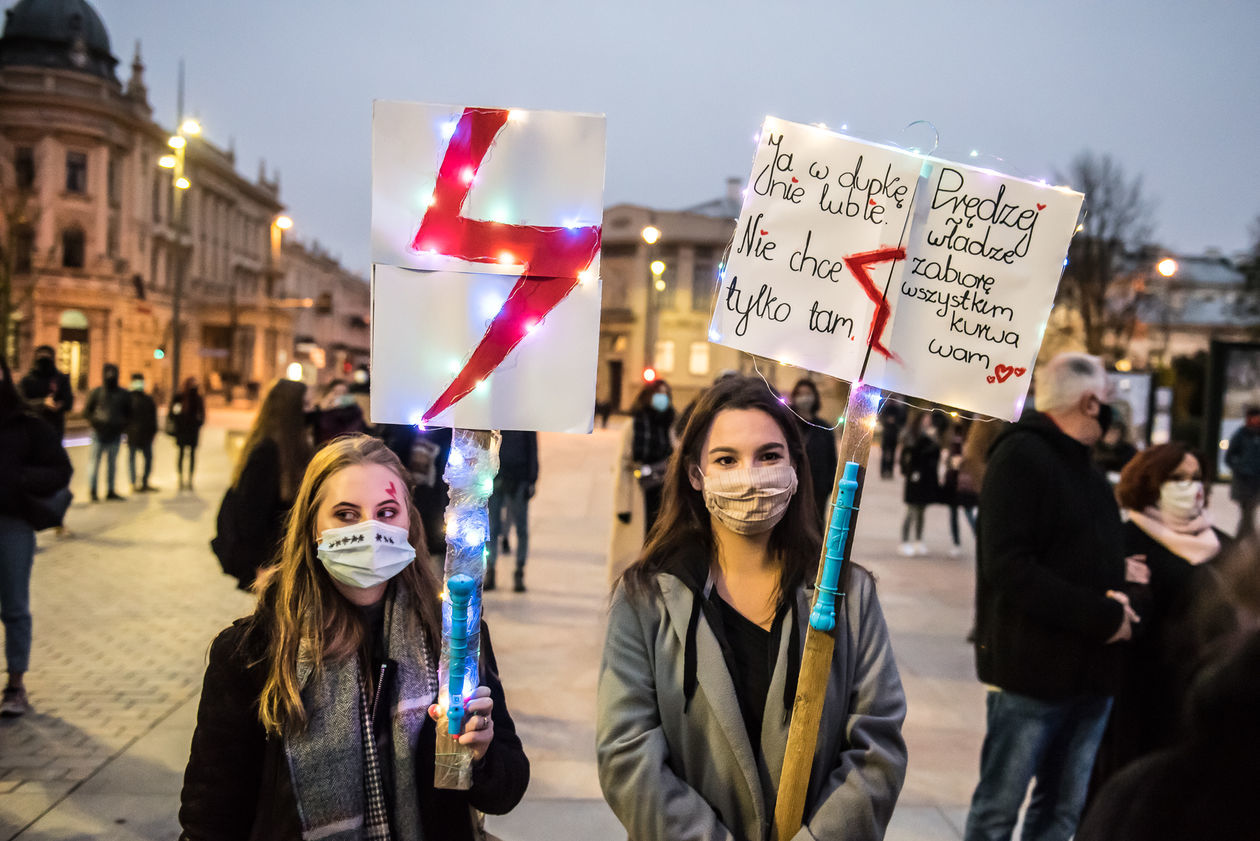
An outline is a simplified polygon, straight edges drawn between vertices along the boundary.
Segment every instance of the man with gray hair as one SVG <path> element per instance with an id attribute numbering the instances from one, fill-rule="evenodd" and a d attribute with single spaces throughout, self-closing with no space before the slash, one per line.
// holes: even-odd
<path id="1" fill-rule="evenodd" d="M 965 841 L 1009 840 L 1030 782 L 1036 782 L 1024 822 L 1023 841 L 1066 841 L 1074 834 L 1083 806 L 1094 758 L 1106 724 L 1120 670 L 1118 642 L 1129 639 L 1137 618 L 1123 592 L 1127 571 L 1119 509 L 1108 481 L 1091 461 L 1091 451 L 1111 422 L 1105 371 L 1097 358 L 1083 354 L 1060 354 L 1037 372 L 1035 408 L 999 437 L 991 449 L 979 503 L 975 647 L 978 678 L 987 685 L 987 729 L 981 755 L 981 772 L 966 824 Z M 1131 576 L 1140 578 L 1145 569 L 1135 559 Z"/>

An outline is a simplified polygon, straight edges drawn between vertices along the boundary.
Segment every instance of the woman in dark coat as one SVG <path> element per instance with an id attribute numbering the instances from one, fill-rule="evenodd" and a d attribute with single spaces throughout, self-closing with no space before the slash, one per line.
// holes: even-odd
<path id="1" fill-rule="evenodd" d="M 1190 680 L 1192 635 L 1186 633 L 1191 604 L 1213 586 L 1215 562 L 1230 539 L 1207 520 L 1201 461 L 1181 444 L 1171 443 L 1150 447 L 1129 461 L 1122 472 L 1116 494 L 1128 521 L 1124 526 L 1127 557 L 1145 562 L 1146 570 L 1131 571 L 1130 599 L 1141 620 L 1126 650 L 1124 674 L 1095 763 L 1090 792 L 1094 795 L 1107 779 L 1133 760 L 1171 744 L 1177 735 Z"/>
<path id="2" fill-rule="evenodd" d="M 170 410 L 170 416 L 174 419 L 171 424 L 175 441 L 178 447 L 177 466 L 179 488 L 193 489 L 193 476 L 200 431 L 205 422 L 205 405 L 194 377 L 190 377 L 185 380 L 183 390 L 174 398 Z M 184 474 L 185 454 L 187 450 L 188 471 L 186 480 Z"/>
<path id="3" fill-rule="evenodd" d="M 645 521 L 645 536 L 650 532 L 659 515 L 666 464 L 673 450 L 671 431 L 676 413 L 672 403 L 672 392 L 665 380 L 656 380 L 645 385 L 632 405 L 632 459 L 636 466 L 636 473 L 644 499 Z"/>
<path id="4" fill-rule="evenodd" d="M 810 379 L 800 379 L 793 388 L 791 399 L 792 408 L 803 421 L 801 428 L 811 475 L 815 500 L 824 524 L 826 523 L 826 508 L 834 485 L 838 459 L 836 438 L 834 433 L 819 415 L 821 400 L 817 387 Z"/>
<path id="5" fill-rule="evenodd" d="M 7 717 L 22 715 L 30 709 L 23 678 L 28 668 L 32 641 L 32 622 L 30 610 L 30 581 L 36 544 L 35 531 L 28 519 L 27 505 L 30 496 L 46 496 L 68 486 L 72 470 L 60 437 L 53 427 L 29 411 L 19 395 L 6 360 L 0 354 L 0 614 L 3 618 L 7 679 L 0 704 L 0 715 Z"/>
<path id="6" fill-rule="evenodd" d="M 517 805 L 529 781 L 528 763 L 507 710 L 487 630 L 482 624 L 480 674 L 483 681 L 466 699 L 460 735 L 449 737 L 445 712 L 437 703 L 438 657 L 441 645 L 441 584 L 427 558 L 419 516 L 410 501 L 408 472 L 382 442 L 364 435 L 348 435 L 329 443 L 314 456 L 300 486 L 279 562 L 260 575 L 256 610 L 221 633 L 211 647 L 181 799 L 180 821 L 186 841 L 414 838 L 473 841 L 478 812 L 504 813 Z M 439 731 L 468 749 L 471 786 L 465 790 L 436 790 L 434 773 Z"/>
<path id="7" fill-rule="evenodd" d="M 942 501 L 939 474 L 941 448 L 937 438 L 939 434 L 930 413 L 924 412 L 910 420 L 901 453 L 901 468 L 905 481 L 903 498 L 907 508 L 902 527 L 902 542 L 898 552 L 903 556 L 926 555 L 928 551 L 923 539 L 925 512 L 928 505 Z M 912 533 L 915 542 L 911 543 Z"/>

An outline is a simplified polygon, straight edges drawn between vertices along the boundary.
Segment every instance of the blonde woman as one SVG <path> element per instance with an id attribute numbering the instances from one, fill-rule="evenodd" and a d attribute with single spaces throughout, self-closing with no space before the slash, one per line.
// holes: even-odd
<path id="1" fill-rule="evenodd" d="M 466 728 L 458 740 L 474 753 L 473 784 L 468 792 L 433 789 L 435 728 L 447 726 L 435 706 L 440 628 L 439 582 L 428 562 L 419 516 L 411 502 L 410 479 L 395 455 L 376 439 L 354 434 L 336 439 L 314 455 L 297 492 L 278 562 L 261 573 L 255 587 L 260 599 L 254 613 L 223 631 L 212 645 L 181 800 L 180 818 L 185 839 L 474 839 L 476 811 L 505 814 L 521 800 L 530 769 L 506 707 L 487 628 L 481 627 L 482 682 L 466 704 Z"/>

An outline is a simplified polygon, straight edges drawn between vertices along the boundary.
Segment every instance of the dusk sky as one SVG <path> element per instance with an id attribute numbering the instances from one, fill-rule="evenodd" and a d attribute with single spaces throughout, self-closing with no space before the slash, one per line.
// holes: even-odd
<path id="1" fill-rule="evenodd" d="M 124 82 L 137 38 L 142 42 L 150 99 L 159 122 L 174 124 L 178 60 L 186 61 L 186 110 L 201 120 L 211 141 L 224 147 L 233 139 L 240 171 L 253 179 L 261 157 L 282 175 L 282 195 L 302 240 L 318 239 L 354 270 L 367 272 L 371 109 L 373 98 L 606 113 L 608 137 L 605 204 L 628 202 L 663 208 L 683 208 L 722 195 L 727 176 L 748 177 L 754 135 L 764 115 L 847 127 L 856 138 L 909 144 L 923 139 L 902 129 L 918 119 L 933 122 L 940 135 L 939 155 L 961 159 L 978 149 L 978 163 L 1017 175 L 1048 179 L 1082 149 L 1110 153 L 1132 174 L 1140 174 L 1154 206 L 1154 241 L 1174 250 L 1196 253 L 1212 246 L 1231 254 L 1247 247 L 1260 207 L 1260 158 L 1254 151 L 1260 132 L 1260 5 L 1253 0 L 1004 2 L 991 0 L 657 2 L 418 0 L 266 0 L 91 0 L 105 21 Z"/>

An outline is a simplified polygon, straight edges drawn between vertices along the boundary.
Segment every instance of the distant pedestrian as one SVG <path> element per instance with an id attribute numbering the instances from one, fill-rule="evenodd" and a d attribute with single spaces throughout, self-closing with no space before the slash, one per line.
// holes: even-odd
<path id="1" fill-rule="evenodd" d="M 1138 454 L 1138 450 L 1128 438 L 1128 427 L 1122 416 L 1113 410 L 1113 424 L 1094 449 L 1094 458 L 1097 465 L 1113 483 L 1119 481 L 1120 472 Z"/>
<path id="2" fill-rule="evenodd" d="M 155 399 L 146 392 L 144 374 L 133 372 L 130 382 L 131 417 L 126 430 L 129 454 L 130 479 L 133 491 L 142 492 L 150 492 L 156 490 L 150 483 L 152 463 L 152 445 L 157 432 L 157 409 Z M 137 454 L 141 455 L 143 465 L 141 473 L 137 474 L 136 459 Z"/>
<path id="3" fill-rule="evenodd" d="M 44 497 L 66 487 L 70 481 L 71 465 L 58 435 L 51 426 L 33 413 L 19 395 L 6 360 L 0 353 L 0 618 L 3 622 L 7 679 L 0 702 L 0 716 L 20 716 L 31 709 L 24 682 L 28 669 L 32 643 L 32 619 L 30 609 L 30 582 L 36 543 L 31 507 L 33 497 Z"/>
<path id="4" fill-rule="evenodd" d="M 1128 519 L 1124 527 L 1126 555 L 1145 560 L 1148 581 L 1127 585 L 1132 604 L 1142 617 L 1140 628 L 1125 652 L 1125 667 L 1094 768 L 1090 792 L 1095 794 L 1106 780 L 1130 762 L 1175 742 L 1189 688 L 1183 631 L 1196 597 L 1211 590 L 1220 575 L 1215 562 L 1229 538 L 1212 527 L 1207 515 L 1203 472 L 1199 458 L 1180 443 L 1151 446 L 1126 464 L 1117 487 L 1117 497 Z"/>
<path id="5" fill-rule="evenodd" d="M 1021 836 L 1028 841 L 1067 841 L 1076 830 L 1096 752 L 1120 676 L 1122 651 L 1114 644 L 1129 639 L 1138 620 L 1125 594 L 1126 563 L 1120 514 L 1110 484 L 1093 463 L 1090 452 L 1110 424 L 1106 374 L 1097 357 L 1062 353 L 1037 372 L 1036 412 L 1028 412 L 999 438 L 991 451 L 980 498 L 977 592 L 976 664 L 979 679 L 986 685 L 986 733 L 980 760 L 980 775 L 966 822 L 964 841 L 1009 840 L 1031 781 L 1036 780 Z"/>
<path id="6" fill-rule="evenodd" d="M 596 739 L 599 782 L 608 803 L 632 840 L 712 839 L 758 841 L 769 838 L 779 771 L 784 762 L 821 535 L 797 420 L 758 378 L 738 378 L 712 386 L 701 395 L 666 476 L 665 507 L 639 558 L 614 586 L 598 683 Z M 804 826 L 795 838 L 873 840 L 883 838 L 905 777 L 907 753 L 901 730 L 907 705 L 871 574 L 846 561 L 841 584 L 845 596 L 835 618 L 836 657 L 827 685 L 804 805 Z"/>
<path id="7" fill-rule="evenodd" d="M 225 572 L 236 577 L 240 588 L 247 589 L 252 585 L 259 571 L 273 562 L 279 550 L 285 519 L 291 508 L 311 454 L 304 418 L 305 384 L 282 378 L 273 383 L 264 398 L 238 458 L 216 520 L 216 535 L 211 545 Z"/>
<path id="8" fill-rule="evenodd" d="M 675 418 L 675 410 L 672 403 L 672 391 L 666 382 L 659 379 L 644 385 L 632 407 L 632 458 L 644 500 L 645 522 L 645 536 L 650 533 L 660 512 L 665 470 L 674 446 L 671 431 Z"/>
<path id="9" fill-rule="evenodd" d="M 67 413 L 73 408 L 74 394 L 69 376 L 57 369 L 54 349 L 46 344 L 35 348 L 33 368 L 22 378 L 20 386 L 21 395 L 30 403 L 38 415 L 52 426 L 59 438 L 64 438 Z"/>
<path id="10" fill-rule="evenodd" d="M 908 410 L 904 403 L 894 399 L 886 399 L 878 412 L 878 420 L 881 429 L 880 448 L 880 477 L 886 480 L 893 479 L 898 462 L 897 451 L 900 440 L 908 415 Z"/>
<path id="11" fill-rule="evenodd" d="M 496 564 L 499 552 L 499 536 L 506 536 L 504 517 L 514 526 L 516 533 L 516 561 L 514 577 L 514 592 L 526 591 L 524 577 L 529 548 L 529 502 L 533 498 L 539 473 L 537 432 L 504 430 L 499 452 L 500 470 L 495 479 L 494 492 L 489 501 L 489 533 L 487 565 L 483 589 L 494 590 L 496 585 Z"/>
<path id="12" fill-rule="evenodd" d="M 318 406 L 308 416 L 312 431 L 313 443 L 316 448 L 342 434 L 357 433 L 365 433 L 368 429 L 364 414 L 349 386 L 344 380 L 334 379 L 327 384 L 322 398 Z"/>
<path id="13" fill-rule="evenodd" d="M 169 411 L 171 420 L 167 422 L 178 448 L 177 463 L 178 485 L 180 489 L 193 490 L 193 479 L 196 463 L 196 451 L 199 444 L 200 431 L 206 420 L 205 403 L 200 393 L 196 377 L 187 377 L 181 391 L 174 398 Z M 186 479 L 184 471 L 185 462 L 187 466 Z"/>
<path id="14" fill-rule="evenodd" d="M 119 385 L 119 368 L 111 362 L 103 365 L 103 383 L 91 391 L 85 406 L 85 413 L 92 428 L 89 481 L 91 502 L 98 501 L 98 476 L 100 461 L 103 455 L 106 461 L 106 500 L 120 500 L 125 499 L 115 491 L 116 464 L 122 436 L 130 420 L 131 402 L 130 395 Z"/>
<path id="15" fill-rule="evenodd" d="M 824 525 L 827 521 L 827 507 L 835 481 L 838 460 L 836 436 L 820 416 L 821 406 L 821 396 L 815 384 L 810 379 L 800 379 L 793 388 L 790 402 L 794 411 L 802 421 L 801 428 L 813 483 L 814 497 Z"/>
<path id="16" fill-rule="evenodd" d="M 259 576 L 256 609 L 220 633 L 211 646 L 181 796 L 179 819 L 186 839 L 418 839 L 468 841 L 482 837 L 476 812 L 506 814 L 521 800 L 529 780 L 529 765 L 508 710 L 487 625 L 480 624 L 479 685 L 466 698 L 459 744 L 470 753 L 471 786 L 465 790 L 437 790 L 433 777 L 448 719 L 437 703 L 438 664 L 442 643 L 441 580 L 428 560 L 418 513 L 410 503 L 408 473 L 383 442 L 362 434 L 335 438 L 315 454 L 299 484 L 276 564 Z M 274 386 L 259 414 L 280 394 L 288 404 L 297 388 L 296 407 L 301 408 L 300 383 Z"/>
<path id="17" fill-rule="evenodd" d="M 974 537 L 976 529 L 976 514 L 979 498 L 979 484 L 975 482 L 972 474 L 964 471 L 964 449 L 969 428 L 959 422 L 948 425 L 946 433 L 946 469 L 942 489 L 943 499 L 949 508 L 949 521 L 952 544 L 950 551 L 951 558 L 962 554 L 959 514 L 964 516 Z M 980 422 L 972 422 L 972 427 Z"/>
<path id="18" fill-rule="evenodd" d="M 1225 459 L 1231 471 L 1231 499 L 1238 503 L 1240 510 L 1240 518 L 1235 535 L 1239 538 L 1253 534 L 1255 529 L 1255 512 L 1260 503 L 1260 406 L 1250 406 L 1246 409 L 1244 424 L 1230 437 Z"/>
<path id="19" fill-rule="evenodd" d="M 899 552 L 902 556 L 927 555 L 929 550 L 923 540 L 925 514 L 928 506 L 942 501 L 940 478 L 941 447 L 938 438 L 939 434 L 930 413 L 923 411 L 909 420 L 901 449 L 900 461 L 905 483 L 903 497 L 907 509 L 902 525 Z"/>

